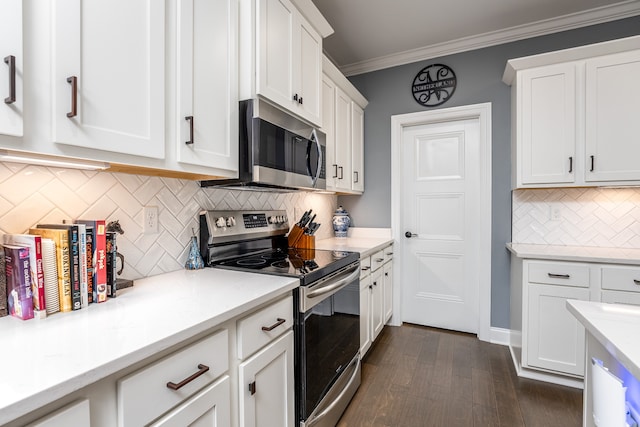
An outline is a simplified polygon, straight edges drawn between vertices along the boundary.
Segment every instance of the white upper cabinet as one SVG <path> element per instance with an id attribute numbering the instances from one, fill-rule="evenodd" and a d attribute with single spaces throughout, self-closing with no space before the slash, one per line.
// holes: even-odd
<path id="1" fill-rule="evenodd" d="M 240 20 L 243 30 L 240 37 L 241 43 L 241 99 L 261 96 L 282 108 L 316 126 L 321 126 L 322 92 L 322 39 L 334 31 L 311 2 L 292 2 L 288 0 L 241 0 L 241 16 Z"/>
<path id="2" fill-rule="evenodd" d="M 602 57 L 586 61 L 586 181 L 640 181 L 640 120 L 640 50 Z"/>
<path id="3" fill-rule="evenodd" d="M 0 134 L 21 137 L 23 133 L 23 41 L 22 14 L 22 0 L 2 0 L 2 13 L 0 13 L 0 57 L 4 61 L 0 65 Z"/>
<path id="4" fill-rule="evenodd" d="M 238 17 L 238 0 L 178 0 L 177 33 L 177 93 L 176 142 L 178 162 L 222 169 L 230 177 L 237 177 L 238 163 L 238 57 L 237 53 Z"/>
<path id="5" fill-rule="evenodd" d="M 53 102 L 52 121 L 53 139 L 56 143 L 154 158 L 165 158 L 165 1 L 135 2 L 124 0 L 96 1 L 80 0 L 55 0 L 52 9 L 53 14 L 52 67 Z"/>
<path id="6" fill-rule="evenodd" d="M 368 102 L 335 66 L 325 56 L 323 59 L 322 128 L 326 135 L 327 169 L 327 190 L 348 194 L 361 194 L 364 190 L 364 109 Z"/>
<path id="7" fill-rule="evenodd" d="M 509 60 L 502 81 L 512 86 L 512 138 L 513 188 L 615 185 L 640 185 L 640 164 L 635 161 L 640 155 L 640 80 L 636 77 L 640 72 L 640 35 L 618 40 L 522 58 Z"/>

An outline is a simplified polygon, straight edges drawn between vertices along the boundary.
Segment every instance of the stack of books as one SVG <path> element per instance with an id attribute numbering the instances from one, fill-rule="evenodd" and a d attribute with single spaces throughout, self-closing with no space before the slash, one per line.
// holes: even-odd
<path id="1" fill-rule="evenodd" d="M 84 308 L 93 303 L 105 302 L 107 298 L 116 296 L 116 287 L 115 262 L 116 256 L 115 233 L 106 233 L 105 220 L 84 220 L 79 219 L 72 224 L 39 224 L 29 230 L 28 234 L 7 234 L 2 237 L 0 249 L 0 316 L 10 315 L 26 320 L 36 317 L 40 319 L 57 312 L 67 312 Z"/>

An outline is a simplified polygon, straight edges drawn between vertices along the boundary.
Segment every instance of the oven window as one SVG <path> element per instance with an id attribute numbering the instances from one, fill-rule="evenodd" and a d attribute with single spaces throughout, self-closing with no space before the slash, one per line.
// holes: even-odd
<path id="1" fill-rule="evenodd" d="M 301 396 L 302 412 L 303 419 L 307 419 L 329 389 L 358 352 L 360 339 L 359 283 L 357 280 L 303 314 L 301 329 L 304 343 L 302 369 L 303 396 Z"/>

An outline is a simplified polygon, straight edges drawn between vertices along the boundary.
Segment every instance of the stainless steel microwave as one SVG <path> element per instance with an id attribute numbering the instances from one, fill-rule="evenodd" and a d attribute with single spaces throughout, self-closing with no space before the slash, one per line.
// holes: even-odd
<path id="1" fill-rule="evenodd" d="M 223 186 L 249 189 L 254 187 L 287 190 L 295 189 L 310 190 L 324 190 L 326 186 L 326 135 L 318 130 L 262 100 L 253 99 L 240 102 L 239 139 L 239 174 L 238 179 L 200 181 L 200 186 Z"/>

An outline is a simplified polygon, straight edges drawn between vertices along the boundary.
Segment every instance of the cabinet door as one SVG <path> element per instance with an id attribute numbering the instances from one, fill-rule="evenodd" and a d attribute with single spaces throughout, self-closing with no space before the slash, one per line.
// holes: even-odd
<path id="1" fill-rule="evenodd" d="M 613 291 L 603 290 L 601 294 L 601 301 L 605 303 L 625 304 L 632 305 L 640 305 L 640 293 L 634 292 L 617 291 Z"/>
<path id="2" fill-rule="evenodd" d="M 332 190 L 336 188 L 337 170 L 338 166 L 336 162 L 335 151 L 335 107 L 336 85 L 327 75 L 323 76 L 322 93 L 322 129 L 326 135 L 326 174 L 327 190 Z"/>
<path id="3" fill-rule="evenodd" d="M 372 332 L 371 307 L 371 275 L 366 275 L 365 277 L 361 277 L 360 282 L 360 352 L 361 358 L 363 358 L 371 346 L 372 342 L 372 337 L 371 330 Z"/>
<path id="4" fill-rule="evenodd" d="M 239 369 L 240 407 L 240 425 L 244 427 L 294 427 L 294 391 L 293 332 L 290 331 L 273 342 L 246 361 L 240 364 Z"/>
<path id="5" fill-rule="evenodd" d="M 295 91 L 298 95 L 298 114 L 312 123 L 317 125 L 321 125 L 321 100 L 322 64 L 322 38 L 308 22 L 303 18 L 301 14 L 297 13 L 296 15 L 294 47 L 295 51 L 294 56 L 294 87 Z"/>
<path id="6" fill-rule="evenodd" d="M 585 329 L 566 308 L 566 300 L 571 299 L 588 301 L 590 297 L 589 289 L 562 286 L 548 285 L 528 284 L 528 312 L 526 330 L 527 336 L 526 340 L 527 344 L 526 352 L 527 360 L 522 362 L 530 367 L 535 367 L 559 372 L 577 376 L 584 376 Z"/>
<path id="7" fill-rule="evenodd" d="M 384 276 L 383 280 L 384 282 L 384 305 L 383 303 L 384 310 L 383 323 L 387 323 L 391 317 L 393 312 L 393 266 L 392 262 L 388 262 L 383 266 Z"/>
<path id="8" fill-rule="evenodd" d="M 52 43 L 53 91 L 53 138 L 56 143 L 154 158 L 163 158 L 165 143 L 165 1 L 135 2 L 124 0 L 99 1 L 77 0 L 55 0 L 53 7 L 53 39 Z"/>
<path id="9" fill-rule="evenodd" d="M 67 427 L 71 426 L 78 427 L 90 427 L 90 407 L 89 400 L 85 399 L 62 408 L 54 413 L 44 417 L 28 426 L 29 427 Z"/>
<path id="10" fill-rule="evenodd" d="M 352 119 L 352 135 L 351 139 L 352 165 L 352 190 L 362 192 L 364 191 L 364 111 L 354 102 L 351 103 Z"/>
<path id="11" fill-rule="evenodd" d="M 572 64 L 561 64 L 523 71 L 518 77 L 517 158 L 520 184 L 572 183 L 575 179 L 576 159 L 576 66 Z"/>
<path id="12" fill-rule="evenodd" d="M 230 381 L 229 376 L 225 376 L 214 384 L 208 386 L 184 403 L 151 425 L 153 427 L 231 427 L 231 414 Z"/>
<path id="13" fill-rule="evenodd" d="M 286 108 L 290 109 L 293 103 L 293 98 L 295 91 L 293 86 L 294 52 L 293 48 L 294 38 L 294 17 L 296 12 L 295 7 L 289 0 L 257 0 L 257 34 L 258 38 L 256 42 L 257 56 L 257 64 L 256 89 L 257 93 Z"/>
<path id="14" fill-rule="evenodd" d="M 178 100 L 177 117 L 177 158 L 179 162 L 221 169 L 227 172 L 224 176 L 231 177 L 237 176 L 238 164 L 238 59 L 237 34 L 238 4 L 237 0 L 208 1 L 204 0 L 178 0 L 178 40 L 177 63 L 178 75 L 177 96 Z"/>
<path id="15" fill-rule="evenodd" d="M 351 190 L 351 131 L 352 122 L 351 117 L 351 99 L 345 92 L 336 86 L 335 109 L 335 160 L 337 164 L 337 175 L 336 188 L 343 190 Z"/>
<path id="16" fill-rule="evenodd" d="M 4 60 L 0 67 L 0 134 L 21 137 L 23 133 L 23 63 L 22 0 L 2 0 L 2 12 L 0 16 L 0 57 Z"/>
<path id="17" fill-rule="evenodd" d="M 586 181 L 617 181 L 640 180 L 640 166 L 637 161 L 640 156 L 640 87 L 640 51 L 634 51 L 599 58 L 586 61 Z"/>
<path id="18" fill-rule="evenodd" d="M 384 327 L 384 306 L 383 297 L 384 287 L 383 270 L 382 268 L 375 271 L 371 274 L 371 284 L 372 288 L 371 297 L 371 307 L 372 329 L 372 340 L 375 340 Z"/>

